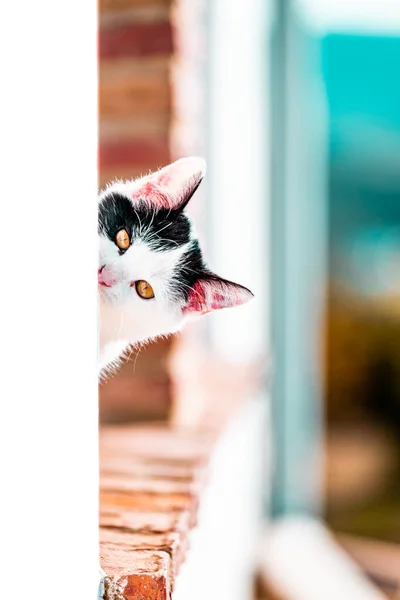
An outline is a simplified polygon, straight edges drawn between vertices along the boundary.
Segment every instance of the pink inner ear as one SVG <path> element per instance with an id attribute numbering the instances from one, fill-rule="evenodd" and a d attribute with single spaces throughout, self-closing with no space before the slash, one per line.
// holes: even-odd
<path id="1" fill-rule="evenodd" d="M 197 281 L 195 284 L 189 294 L 188 303 L 186 307 L 186 311 L 193 312 L 197 312 L 203 314 L 220 309 L 225 308 L 230 304 L 227 299 L 219 290 L 219 286 L 210 281 Z"/>
<path id="2" fill-rule="evenodd" d="M 195 283 L 189 294 L 188 303 L 184 309 L 184 312 L 196 312 L 201 314 L 205 314 L 212 311 L 226 308 L 238 306 L 249 300 L 253 296 L 251 292 L 241 286 L 219 278 L 211 279 L 201 279 Z"/>
<path id="3" fill-rule="evenodd" d="M 168 171 L 161 171 L 159 175 L 157 177 L 157 173 L 155 176 L 155 180 L 158 185 L 163 186 L 167 186 L 171 179 L 171 175 Z"/>
<path id="4" fill-rule="evenodd" d="M 185 308 L 186 311 L 193 311 L 202 313 L 204 312 L 208 312 L 207 307 L 206 299 L 204 290 L 201 282 L 196 282 L 193 287 L 190 291 L 189 294 L 188 304 Z"/>
<path id="5" fill-rule="evenodd" d="M 142 198 L 156 207 L 160 208 L 177 209 L 182 206 L 184 208 L 185 200 L 189 201 L 191 196 L 194 192 L 199 184 L 205 172 L 205 165 L 204 160 L 196 157 L 190 157 L 186 159 L 180 159 L 156 172 L 143 177 L 142 180 L 136 181 L 137 186 L 132 196 L 133 200 Z"/>
<path id="6" fill-rule="evenodd" d="M 148 202 L 158 208 L 169 208 L 168 192 L 157 184 L 151 181 L 147 181 L 136 190 L 132 196 L 133 200 L 140 198 Z"/>
<path id="7" fill-rule="evenodd" d="M 213 305 L 216 305 L 212 307 L 215 308 L 223 307 L 225 304 L 225 300 L 224 296 L 220 293 L 216 291 L 213 294 Z"/>

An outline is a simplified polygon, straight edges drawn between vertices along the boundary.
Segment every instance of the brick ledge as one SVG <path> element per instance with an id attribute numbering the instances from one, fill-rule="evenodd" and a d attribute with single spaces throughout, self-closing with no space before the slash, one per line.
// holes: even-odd
<path id="1" fill-rule="evenodd" d="M 181 429 L 164 425 L 103 426 L 100 431 L 100 562 L 105 574 L 103 600 L 168 600 L 171 596 L 176 576 L 188 550 L 190 530 L 196 525 L 199 499 L 207 479 L 207 466 L 216 438 L 216 431 Z"/>

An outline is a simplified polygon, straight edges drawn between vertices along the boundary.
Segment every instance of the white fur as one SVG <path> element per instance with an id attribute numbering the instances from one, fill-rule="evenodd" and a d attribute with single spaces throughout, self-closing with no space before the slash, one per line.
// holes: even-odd
<path id="1" fill-rule="evenodd" d="M 184 310 L 183 300 L 172 296 L 170 281 L 177 266 L 191 243 L 165 251 L 158 251 L 147 231 L 143 231 L 139 222 L 139 230 L 135 230 L 134 243 L 121 255 L 115 243 L 104 234 L 99 235 L 99 269 L 102 269 L 103 281 L 111 282 L 110 288 L 99 284 L 99 367 L 101 376 L 118 366 L 120 358 L 128 347 L 147 340 L 179 331 L 187 319 L 200 315 L 200 309 Z M 99 202 L 110 193 L 118 193 L 126 196 L 134 206 L 140 196 L 140 188 L 150 182 L 159 195 L 157 201 L 161 201 L 171 208 L 183 205 L 204 176 L 205 166 L 203 159 L 194 157 L 179 160 L 155 173 L 134 181 L 115 181 L 99 194 Z M 249 300 L 252 295 L 249 291 L 235 284 L 229 284 L 226 306 L 233 306 Z M 139 280 L 146 280 L 154 289 L 154 298 L 146 300 L 138 296 L 134 283 Z M 205 301 L 213 308 L 212 286 L 208 285 L 203 289 Z M 158 206 L 152 206 L 151 195 L 149 201 L 149 210 L 156 210 Z M 193 227 L 190 231 L 190 240 L 194 239 Z M 216 283 L 216 290 L 221 298 L 221 292 Z M 219 308 L 225 306 L 213 306 Z"/>
<path id="2" fill-rule="evenodd" d="M 183 324 L 184 319 L 181 306 L 168 297 L 168 282 L 172 275 L 174 268 L 187 248 L 186 245 L 167 252 L 156 252 L 143 242 L 136 241 L 124 255 L 120 256 L 114 243 L 104 236 L 100 236 L 100 266 L 105 265 L 119 281 L 110 288 L 100 286 L 99 292 L 99 317 L 100 321 L 99 356 L 100 369 L 106 367 L 109 362 L 115 360 L 126 346 L 151 338 L 178 331 Z M 153 287 L 155 298 L 146 301 L 139 297 L 134 286 L 130 288 L 130 283 L 141 279 L 147 281 Z"/>
<path id="3" fill-rule="evenodd" d="M 119 359 L 128 346 L 156 337 L 176 332 L 181 329 L 186 318 L 179 303 L 168 295 L 168 283 L 175 267 L 187 249 L 187 245 L 165 252 L 155 252 L 151 246 L 151 240 L 146 242 L 140 238 L 140 231 L 139 238 L 121 257 L 115 244 L 105 235 L 99 235 L 99 268 L 104 266 L 116 279 L 117 283 L 111 287 L 99 286 L 99 319 L 100 323 L 99 342 L 99 367 L 101 375 L 118 365 Z M 99 194 L 99 202 L 106 196 L 113 192 L 124 195 L 135 204 L 135 194 L 139 193 L 142 185 L 148 181 L 160 181 L 167 198 L 178 199 L 188 187 L 196 185 L 205 174 L 206 166 L 202 158 L 192 157 L 177 161 L 155 173 L 132 181 L 117 181 L 110 184 Z M 155 298 L 146 301 L 139 297 L 134 286 L 130 288 L 130 283 L 141 279 L 147 281 L 153 287 Z M 165 184 L 162 179 L 166 174 L 169 178 Z"/>

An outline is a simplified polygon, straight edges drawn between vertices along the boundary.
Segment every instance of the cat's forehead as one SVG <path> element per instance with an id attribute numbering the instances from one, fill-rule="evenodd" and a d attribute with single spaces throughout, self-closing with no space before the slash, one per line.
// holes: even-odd
<path id="1" fill-rule="evenodd" d="M 124 228 L 132 238 L 141 238 L 146 240 L 147 244 L 158 250 L 170 250 L 186 244 L 193 238 L 193 231 L 190 221 L 183 212 L 171 210 L 164 207 L 153 206 L 140 198 L 134 201 L 127 195 L 113 191 L 103 195 L 100 199 L 98 215 L 99 221 L 99 232 L 106 236 L 113 241 L 118 231 Z"/>

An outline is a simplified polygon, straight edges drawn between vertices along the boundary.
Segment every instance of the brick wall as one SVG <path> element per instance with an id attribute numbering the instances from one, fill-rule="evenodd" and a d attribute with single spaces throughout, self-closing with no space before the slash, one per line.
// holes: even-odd
<path id="1" fill-rule="evenodd" d="M 99 0 L 99 132 L 99 186 L 114 178 L 131 178 L 167 164 L 171 158 L 169 134 L 172 116 L 172 97 L 170 68 L 173 51 L 173 39 L 169 0 Z M 100 421 L 105 422 L 114 422 L 153 417 L 162 418 L 167 415 L 170 401 L 170 386 L 166 360 L 171 348 L 171 341 L 163 341 L 138 352 L 134 350 L 130 359 L 113 378 L 100 386 Z"/>
<path id="2" fill-rule="evenodd" d="M 114 178 L 131 178 L 158 168 L 179 157 L 194 154 L 205 154 L 204 100 L 205 90 L 203 74 L 205 58 L 203 0 L 99 0 L 99 186 Z M 176 340 L 165 340 L 149 346 L 139 352 L 133 350 L 131 358 L 112 379 L 100 386 L 100 422 L 118 422 L 147 418 L 163 418 L 169 414 L 172 385 L 169 373 L 170 357 Z M 205 191 L 198 192 L 199 198 L 191 212 L 197 214 L 196 226 L 201 232 Z"/>
<path id="3" fill-rule="evenodd" d="M 169 128 L 172 114 L 170 64 L 173 51 L 173 40 L 169 0 L 100 0 L 99 19 L 99 81 L 100 127 L 99 160 L 101 184 L 115 177 L 132 177 L 163 165 L 170 160 Z"/>

